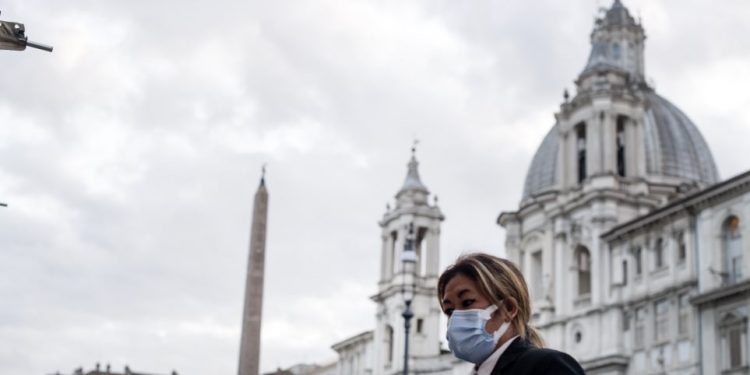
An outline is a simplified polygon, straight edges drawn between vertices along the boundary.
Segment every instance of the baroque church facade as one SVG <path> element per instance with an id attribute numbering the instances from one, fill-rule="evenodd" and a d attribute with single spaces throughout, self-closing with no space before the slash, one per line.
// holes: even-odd
<path id="1" fill-rule="evenodd" d="M 531 161 L 518 210 L 501 213 L 496 222 L 506 230 L 506 255 L 519 266 L 528 281 L 534 312 L 531 323 L 541 330 L 548 346 L 572 354 L 589 374 L 750 374 L 748 323 L 750 310 L 750 271 L 750 224 L 750 171 L 721 183 L 710 150 L 698 129 L 682 111 L 656 92 L 645 80 L 644 30 L 619 0 L 594 23 L 589 60 L 576 80 L 576 94 L 562 102 L 554 124 Z M 441 210 L 419 177 L 417 159 L 412 155 L 404 185 L 397 193 L 395 207 L 389 208 L 380 221 L 382 243 L 378 292 L 370 298 L 376 303 L 376 327 L 333 345 L 339 361 L 314 372 L 321 374 L 352 375 L 366 374 L 381 375 L 402 374 L 404 364 L 403 285 L 414 286 L 409 364 L 411 374 L 468 375 L 473 365 L 453 358 L 440 334 L 440 309 L 437 298 L 437 278 L 444 265 L 439 265 Z M 418 264 L 406 273 L 400 261 L 406 239 L 413 239 Z"/>

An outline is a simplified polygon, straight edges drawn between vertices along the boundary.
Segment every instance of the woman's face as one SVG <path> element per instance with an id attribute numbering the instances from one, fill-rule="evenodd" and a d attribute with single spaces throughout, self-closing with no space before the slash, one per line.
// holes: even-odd
<path id="1" fill-rule="evenodd" d="M 458 274 L 447 282 L 442 302 L 443 311 L 449 318 L 454 310 L 484 309 L 490 306 L 491 302 L 483 295 L 479 291 L 475 282 L 468 277 L 462 274 Z M 503 309 L 498 309 L 492 314 L 492 318 L 486 323 L 485 330 L 490 333 L 496 331 L 505 320 L 503 317 L 504 313 Z"/>

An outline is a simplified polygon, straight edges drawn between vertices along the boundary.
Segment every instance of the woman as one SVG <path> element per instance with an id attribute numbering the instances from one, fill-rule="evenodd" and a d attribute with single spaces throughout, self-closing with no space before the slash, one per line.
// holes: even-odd
<path id="1" fill-rule="evenodd" d="M 528 325 L 531 312 L 528 290 L 522 274 L 511 261 L 485 254 L 478 253 L 459 257 L 456 262 L 445 270 L 438 280 L 438 297 L 444 313 L 449 317 L 447 337 L 451 351 L 459 358 L 475 364 L 473 375 L 519 374 L 585 374 L 580 365 L 568 354 L 548 349 L 543 349 L 544 343 L 539 333 Z"/>

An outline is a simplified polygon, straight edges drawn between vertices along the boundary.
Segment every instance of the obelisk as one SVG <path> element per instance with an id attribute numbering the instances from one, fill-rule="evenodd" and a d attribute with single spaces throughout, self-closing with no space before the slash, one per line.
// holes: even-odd
<path id="1" fill-rule="evenodd" d="M 245 297 L 242 324 L 242 331 L 238 375 L 259 375 L 260 338 L 263 290 L 266 234 L 267 224 L 268 194 L 265 184 L 265 166 L 259 186 L 255 194 L 250 241 L 245 292 Z"/>

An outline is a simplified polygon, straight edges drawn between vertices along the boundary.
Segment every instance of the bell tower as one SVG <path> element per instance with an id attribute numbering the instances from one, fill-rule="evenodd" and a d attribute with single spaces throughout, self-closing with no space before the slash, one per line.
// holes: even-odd
<path id="1" fill-rule="evenodd" d="M 436 196 L 430 204 L 430 192 L 420 179 L 414 146 L 403 186 L 396 195 L 395 207 L 388 207 L 380 222 L 382 246 L 381 251 L 380 277 L 377 294 L 370 298 L 377 303 L 375 336 L 375 357 L 374 366 L 376 374 L 395 374 L 403 371 L 405 329 L 402 314 L 405 310 L 405 298 L 411 298 L 411 310 L 413 314 L 409 336 L 409 369 L 420 370 L 420 364 L 414 362 L 413 357 L 436 356 L 440 354 L 440 309 L 437 299 L 437 279 L 439 275 L 439 247 L 440 225 L 444 218 L 438 206 Z M 417 257 L 410 262 L 403 263 L 402 259 L 406 247 L 410 248 L 409 253 Z"/>

